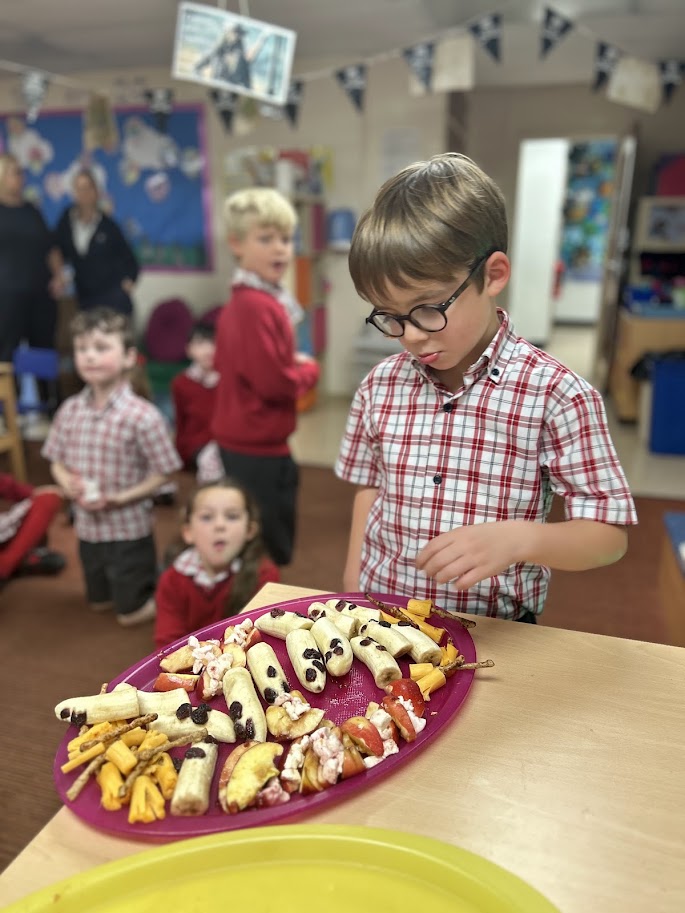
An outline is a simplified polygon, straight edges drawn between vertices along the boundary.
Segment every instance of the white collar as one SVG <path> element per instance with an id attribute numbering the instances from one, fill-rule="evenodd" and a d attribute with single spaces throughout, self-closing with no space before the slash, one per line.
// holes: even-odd
<path id="1" fill-rule="evenodd" d="M 238 267 L 235 271 L 231 282 L 231 286 L 243 285 L 266 292 L 279 301 L 285 309 L 294 327 L 304 319 L 304 310 L 295 297 L 284 287 L 272 284 L 265 281 L 255 273 Z"/>
<path id="2" fill-rule="evenodd" d="M 210 590 L 216 585 L 239 571 L 242 565 L 240 558 L 233 559 L 229 568 L 213 576 L 206 571 L 202 563 L 197 548 L 191 547 L 182 552 L 176 559 L 173 565 L 174 569 L 185 576 L 192 578 L 197 585 Z"/>

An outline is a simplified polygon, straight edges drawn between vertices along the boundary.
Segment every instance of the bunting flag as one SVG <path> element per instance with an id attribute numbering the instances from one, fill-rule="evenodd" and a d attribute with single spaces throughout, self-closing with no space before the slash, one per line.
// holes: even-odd
<path id="1" fill-rule="evenodd" d="M 401 54 L 407 62 L 411 70 L 426 90 L 430 91 L 432 82 L 433 66 L 435 45 L 435 41 L 426 41 L 404 49 Z"/>
<path id="2" fill-rule="evenodd" d="M 290 84 L 285 105 L 285 113 L 288 120 L 293 128 L 297 126 L 299 111 L 304 93 L 304 82 L 301 80 L 294 80 Z"/>
<path id="3" fill-rule="evenodd" d="M 222 122 L 225 132 L 230 133 L 232 132 L 233 121 L 236 111 L 238 103 L 238 97 L 237 93 L 223 89 L 212 89 L 209 93 L 213 103 L 214 107 Z"/>
<path id="4" fill-rule="evenodd" d="M 336 71 L 335 75 L 338 80 L 359 112 L 363 111 L 364 99 L 367 77 L 367 67 L 364 63 L 347 66 Z"/>
<path id="5" fill-rule="evenodd" d="M 566 35 L 573 27 L 573 22 L 561 14 L 549 7 L 545 7 L 544 19 L 542 25 L 540 35 L 540 56 L 544 58 Z"/>
<path id="6" fill-rule="evenodd" d="M 149 110 L 153 115 L 155 129 L 160 133 L 165 134 L 167 130 L 168 119 L 172 111 L 174 93 L 172 89 L 166 88 L 156 88 L 154 89 L 146 90 L 143 94 L 148 103 Z"/>
<path id="7" fill-rule="evenodd" d="M 599 41 L 596 46 L 596 50 L 594 66 L 594 78 L 593 90 L 596 91 L 603 87 L 608 81 L 613 72 L 620 57 L 621 53 L 618 48 L 603 41 Z"/>
<path id="8" fill-rule="evenodd" d="M 496 61 L 500 62 L 500 44 L 502 32 L 502 18 L 500 14 L 484 15 L 476 22 L 469 26 L 469 30 L 484 50 Z"/>
<path id="9" fill-rule="evenodd" d="M 43 103 L 49 83 L 49 79 L 45 73 L 35 70 L 23 72 L 21 80 L 21 86 L 22 94 L 26 108 L 26 118 L 28 123 L 35 123 Z"/>
<path id="10" fill-rule="evenodd" d="M 664 102 L 670 101 L 674 91 L 682 82 L 685 71 L 685 61 L 681 61 L 674 59 L 664 60 L 659 62 L 659 71 L 662 90 L 662 98 Z"/>

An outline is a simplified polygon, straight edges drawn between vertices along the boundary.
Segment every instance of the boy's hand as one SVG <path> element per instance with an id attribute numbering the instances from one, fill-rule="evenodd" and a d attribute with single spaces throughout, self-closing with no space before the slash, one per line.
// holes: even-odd
<path id="1" fill-rule="evenodd" d="M 119 500 L 117 494 L 103 494 L 95 500 L 84 500 L 83 496 L 77 500 L 80 507 L 89 512 L 93 513 L 110 509 L 119 505 Z"/>
<path id="2" fill-rule="evenodd" d="M 526 533 L 530 525 L 523 521 L 502 521 L 483 523 L 461 527 L 440 535 L 429 542 L 419 553 L 416 560 L 416 567 L 430 578 L 440 583 L 451 581 L 457 589 L 467 589 L 479 582 L 499 574 L 514 564 L 526 560 Z"/>
<path id="3" fill-rule="evenodd" d="M 60 486 L 67 498 L 73 500 L 80 501 L 83 494 L 84 488 L 83 482 L 80 476 L 76 473 L 68 471 L 60 480 Z"/>

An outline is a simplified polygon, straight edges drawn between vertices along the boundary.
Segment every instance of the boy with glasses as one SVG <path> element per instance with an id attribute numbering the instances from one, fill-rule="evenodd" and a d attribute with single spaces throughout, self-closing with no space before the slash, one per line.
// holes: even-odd
<path id="1" fill-rule="evenodd" d="M 369 373 L 355 394 L 335 473 L 357 485 L 344 580 L 345 591 L 361 590 L 429 598 L 444 609 L 532 622 L 543 609 L 551 569 L 582 570 L 616 562 L 628 547 L 625 526 L 637 522 L 634 504 L 608 432 L 601 396 L 587 382 L 515 334 L 510 318 L 495 305 L 510 276 L 505 200 L 496 184 L 465 156 L 449 153 L 409 166 L 382 186 L 373 204 L 356 226 L 349 258 L 351 277 L 360 296 L 375 306 L 367 321 L 385 335 L 399 338 L 406 351 L 384 360 Z M 545 522 L 554 493 L 564 499 L 565 521 L 549 524 Z"/>

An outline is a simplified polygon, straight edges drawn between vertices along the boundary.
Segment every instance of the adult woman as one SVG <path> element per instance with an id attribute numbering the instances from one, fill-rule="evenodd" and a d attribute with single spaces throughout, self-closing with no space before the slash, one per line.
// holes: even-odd
<path id="1" fill-rule="evenodd" d="M 25 339 L 33 346 L 52 348 L 54 344 L 57 311 L 55 298 L 63 292 L 62 258 L 40 212 L 23 198 L 24 178 L 20 165 L 14 155 L 4 154 L 0 156 L 0 361 L 10 361 L 13 353 L 21 340 Z"/>
<path id="2" fill-rule="evenodd" d="M 99 191 L 92 173 L 85 168 L 76 174 L 73 183 L 74 205 L 67 208 L 59 219 L 55 232 L 57 241 L 64 257 L 73 267 L 79 308 L 85 310 L 104 305 L 124 314 L 131 314 L 133 306 L 130 296 L 139 273 L 139 267 L 135 255 L 116 222 L 98 209 Z"/>

